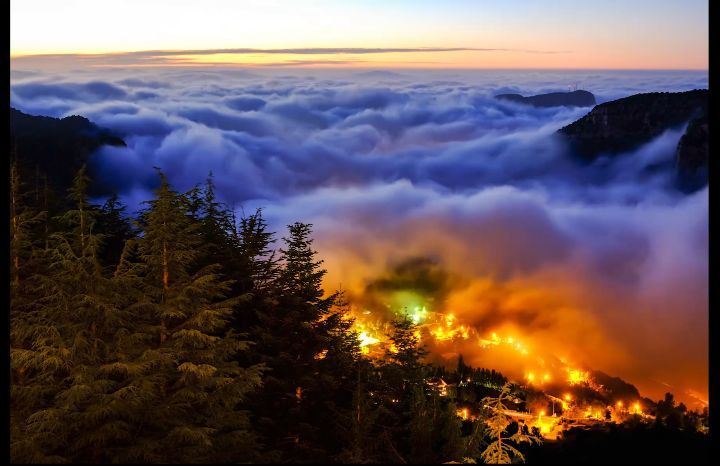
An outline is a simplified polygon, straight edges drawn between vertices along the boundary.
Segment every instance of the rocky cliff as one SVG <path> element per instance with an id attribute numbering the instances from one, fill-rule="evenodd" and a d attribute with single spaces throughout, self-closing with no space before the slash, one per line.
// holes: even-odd
<path id="1" fill-rule="evenodd" d="M 571 144 L 577 153 L 589 158 L 605 153 L 610 154 L 632 149 L 658 136 L 667 129 L 685 124 L 690 120 L 706 113 L 708 104 L 708 90 L 695 90 L 679 93 L 653 93 L 639 94 L 597 105 L 588 114 L 571 124 L 558 130 Z"/>
<path id="2" fill-rule="evenodd" d="M 634 149 L 658 136 L 668 129 L 681 127 L 687 123 L 687 128 L 678 145 L 676 153 L 677 187 L 687 193 L 701 188 L 707 183 L 708 149 L 708 125 L 707 114 L 709 99 L 709 91 L 705 89 L 671 93 L 667 92 L 638 94 L 598 105 L 583 117 L 558 131 L 569 143 L 574 154 L 587 161 L 591 161 L 601 155 L 610 156 Z"/>

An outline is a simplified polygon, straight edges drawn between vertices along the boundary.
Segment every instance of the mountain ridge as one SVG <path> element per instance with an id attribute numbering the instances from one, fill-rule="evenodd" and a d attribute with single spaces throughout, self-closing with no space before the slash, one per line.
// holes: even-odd
<path id="1" fill-rule="evenodd" d="M 661 135 L 664 131 L 687 124 L 685 132 L 677 146 L 675 154 L 676 178 L 676 188 L 687 193 L 694 192 L 707 184 L 709 151 L 708 146 L 709 132 L 707 120 L 709 92 L 706 88 L 682 92 L 657 92 L 637 94 L 597 105 L 588 114 L 557 131 L 569 145 L 572 151 L 580 160 L 591 162 L 601 156 L 614 156 L 634 149 Z"/>
<path id="2" fill-rule="evenodd" d="M 555 107 L 559 106 L 580 107 L 594 106 L 596 102 L 595 96 L 591 92 L 583 90 L 577 90 L 568 92 L 556 92 L 541 94 L 530 96 L 523 96 L 520 94 L 500 94 L 495 96 L 496 99 L 503 100 L 530 105 L 536 107 Z"/>
<path id="3" fill-rule="evenodd" d="M 10 127 L 11 149 L 20 165 L 31 173 L 47 173 L 49 186 L 59 192 L 64 192 L 69 186 L 75 174 L 84 164 L 88 164 L 92 175 L 91 159 L 96 150 L 105 145 L 126 147 L 124 140 L 109 130 L 96 125 L 83 116 L 75 115 L 59 118 L 27 114 L 10 106 Z M 93 194 L 109 194 L 99 185 L 93 184 L 92 188 Z"/>

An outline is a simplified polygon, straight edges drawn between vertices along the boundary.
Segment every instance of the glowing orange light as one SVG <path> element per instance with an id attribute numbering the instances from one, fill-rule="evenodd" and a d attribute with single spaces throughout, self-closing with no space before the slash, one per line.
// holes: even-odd
<path id="1" fill-rule="evenodd" d="M 589 374 L 585 371 L 577 369 L 567 368 L 568 377 L 567 379 L 570 384 L 573 385 L 584 383 L 587 383 L 589 379 Z"/>
<path id="2" fill-rule="evenodd" d="M 635 402 L 632 406 L 632 413 L 635 414 L 642 414 L 642 408 L 639 402 Z"/>
<path id="3" fill-rule="evenodd" d="M 536 420 L 535 419 L 534 426 L 540 430 L 540 433 L 544 436 L 551 433 L 556 425 L 559 421 L 559 418 L 553 417 L 544 417 L 546 411 L 542 410 Z"/>

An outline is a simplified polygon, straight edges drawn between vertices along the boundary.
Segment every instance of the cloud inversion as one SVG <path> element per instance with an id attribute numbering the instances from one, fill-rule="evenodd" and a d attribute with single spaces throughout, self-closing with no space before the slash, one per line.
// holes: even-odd
<path id="1" fill-rule="evenodd" d="M 588 109 L 534 108 L 492 98 L 505 91 L 529 94 L 562 90 L 573 83 L 593 92 L 601 102 L 644 91 L 679 91 L 708 86 L 706 72 L 455 72 L 415 74 L 411 72 L 302 72 L 184 68 L 172 69 L 65 72 L 54 75 L 14 71 L 11 92 L 12 105 L 27 113 L 60 116 L 79 114 L 122 135 L 128 147 L 105 147 L 93 157 L 96 174 L 135 208 L 156 183 L 153 166 L 160 166 L 179 189 L 188 189 L 213 172 L 219 192 L 227 203 L 245 211 L 261 206 L 275 230 L 297 220 L 313 223 L 318 245 L 328 268 L 326 288 L 344 287 L 360 304 L 369 302 L 403 264 L 413 264 L 438 288 L 428 287 L 438 310 L 451 311 L 481 332 L 493 328 L 512 328 L 530 342 L 629 380 L 654 397 L 669 383 L 679 395 L 688 388 L 707 394 L 707 258 L 707 188 L 688 197 L 672 189 L 674 151 L 684 127 L 672 128 L 637 150 L 584 165 L 576 164 L 554 131 L 582 116 Z M 490 365 L 479 352 L 467 359 Z M 407 279 L 408 287 L 421 287 L 422 282 Z M 442 351 L 472 351 L 461 347 Z"/>

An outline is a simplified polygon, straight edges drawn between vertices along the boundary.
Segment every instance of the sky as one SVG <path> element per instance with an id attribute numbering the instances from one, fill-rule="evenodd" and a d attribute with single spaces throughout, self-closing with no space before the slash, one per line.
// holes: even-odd
<path id="1" fill-rule="evenodd" d="M 230 63 L 239 66 L 283 66 L 443 68 L 572 68 L 621 69 L 708 69 L 708 2 L 703 0 L 601 0 L 591 1 L 557 0 L 536 1 L 502 0 L 471 1 L 467 0 L 432 1 L 426 0 L 324 0 L 308 1 L 286 0 L 152 0 L 67 0 L 12 0 L 11 5 L 11 55 L 15 57 L 42 54 L 65 54 L 64 61 L 76 59 L 75 54 L 102 54 L 92 59 L 93 66 L 144 66 Z M 175 51 L 171 54 L 126 54 L 141 51 Z"/>

